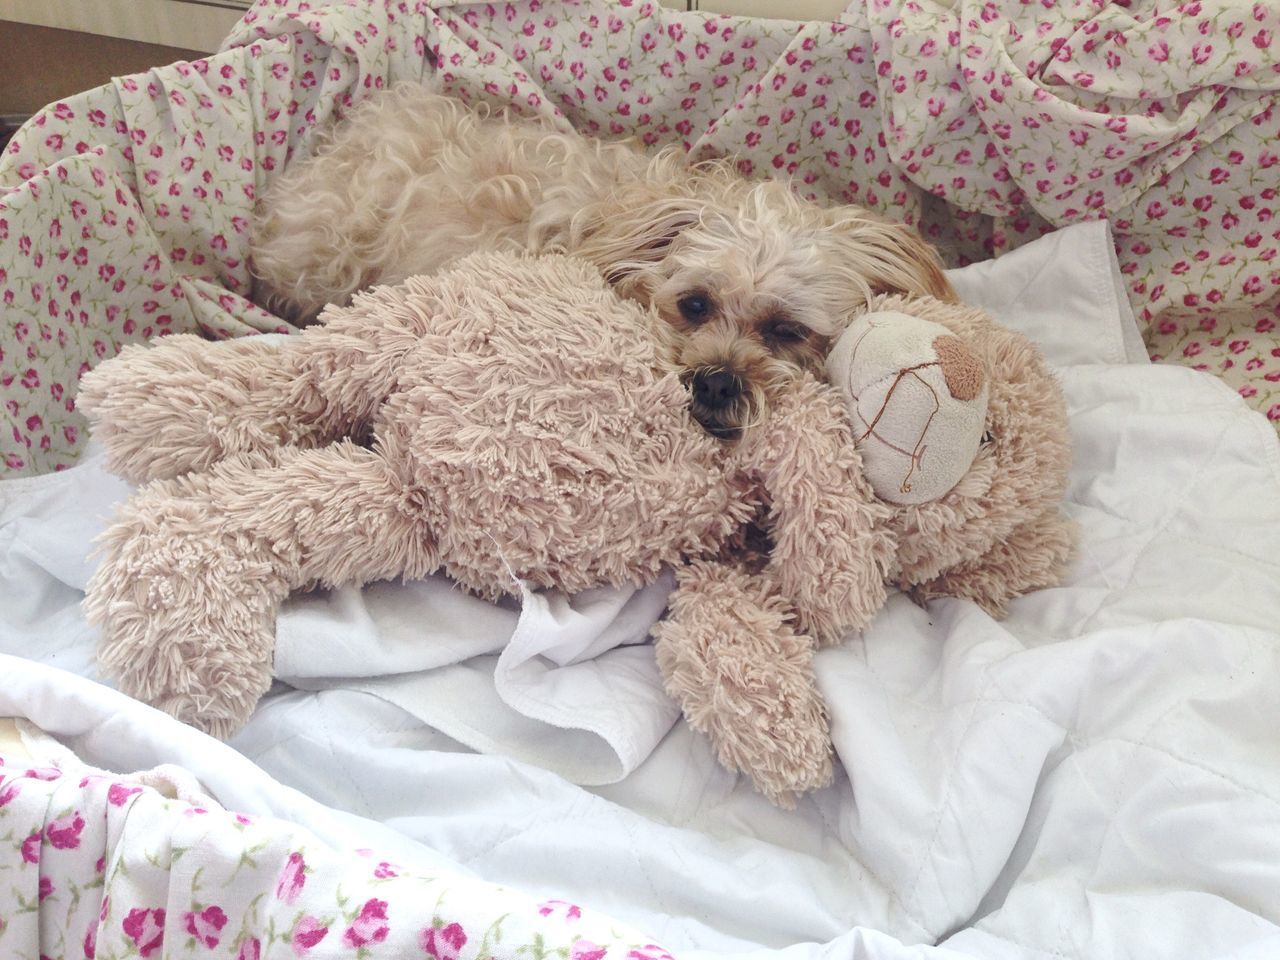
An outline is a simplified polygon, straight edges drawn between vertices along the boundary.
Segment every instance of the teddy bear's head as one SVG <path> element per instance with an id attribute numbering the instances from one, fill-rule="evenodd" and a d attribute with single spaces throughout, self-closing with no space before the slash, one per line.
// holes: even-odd
<path id="1" fill-rule="evenodd" d="M 895 504 L 922 504 L 943 496 L 956 485 L 974 462 L 985 427 L 989 393 L 988 379 L 981 358 L 945 326 L 913 314 L 892 310 L 880 310 L 860 315 L 840 337 L 826 359 L 830 379 L 845 394 L 866 477 L 880 499 Z"/>
<path id="2" fill-rule="evenodd" d="M 956 595 L 972 599 L 994 614 L 1002 614 L 1010 598 L 1057 581 L 1073 543 L 1073 527 L 1060 513 L 1070 459 L 1066 412 L 1061 392 L 1042 355 L 1028 338 L 1001 326 L 980 310 L 929 298 L 880 297 L 835 342 L 828 359 L 829 374 L 848 405 L 865 473 L 878 498 L 894 506 L 892 525 L 898 540 L 896 582 L 917 599 Z"/>

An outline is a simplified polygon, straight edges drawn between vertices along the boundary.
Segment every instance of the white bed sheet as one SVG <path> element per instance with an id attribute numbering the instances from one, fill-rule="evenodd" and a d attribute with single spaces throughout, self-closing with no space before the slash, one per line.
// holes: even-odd
<path id="1" fill-rule="evenodd" d="M 395 847 L 400 860 L 444 858 L 506 885 L 579 902 L 627 920 L 683 956 L 704 958 L 782 950 L 797 957 L 1175 957 L 1179 959 L 1280 956 L 1280 456 L 1274 431 L 1215 378 L 1148 363 L 1122 297 L 1104 224 L 1062 231 L 994 262 L 951 274 L 963 296 L 1036 338 L 1057 367 L 1069 402 L 1076 453 L 1067 507 L 1083 528 L 1082 547 L 1065 584 L 1019 600 L 1002 623 L 957 600 L 917 608 L 896 596 L 863 637 L 820 655 L 818 669 L 846 776 L 790 813 L 773 809 L 717 764 L 655 691 L 651 654 L 635 642 L 661 606 L 661 586 L 636 594 L 528 601 L 522 611 L 478 605 L 437 582 L 296 600 L 282 620 L 280 668 L 299 689 L 275 689 L 231 750 L 77 675 L 92 676 L 92 635 L 78 614 L 86 542 L 125 487 L 91 461 L 66 474 L 0 484 L 0 652 L 0 714 L 22 715 L 67 740 L 88 762 L 117 769 L 183 763 L 230 807 L 294 819 L 335 844 Z"/>

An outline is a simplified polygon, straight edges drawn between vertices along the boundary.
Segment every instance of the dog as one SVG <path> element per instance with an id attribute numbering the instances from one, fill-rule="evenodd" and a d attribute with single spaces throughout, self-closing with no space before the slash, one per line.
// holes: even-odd
<path id="1" fill-rule="evenodd" d="M 466 254 L 483 249 L 568 253 L 592 261 L 621 295 L 651 306 L 671 326 L 678 368 L 691 394 L 691 414 L 713 436 L 731 440 L 763 417 L 771 399 L 805 372 L 821 378 L 828 344 L 873 295 L 890 292 L 955 299 L 934 251 L 912 227 L 886 221 L 854 206 L 826 207 L 801 199 L 784 182 L 745 180 L 727 158 L 691 164 L 677 147 L 649 156 L 631 142 L 603 142 L 557 129 L 547 122 L 476 111 L 416 84 L 399 84 L 362 102 L 345 121 L 321 135 L 311 156 L 285 170 L 265 195 L 255 218 L 252 254 L 259 303 L 297 323 L 311 322 L 328 303 L 346 304 L 357 290 L 435 271 Z"/>

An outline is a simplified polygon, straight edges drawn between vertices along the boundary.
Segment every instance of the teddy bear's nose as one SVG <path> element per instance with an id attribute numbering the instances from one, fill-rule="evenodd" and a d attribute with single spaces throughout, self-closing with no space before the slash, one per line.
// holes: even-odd
<path id="1" fill-rule="evenodd" d="M 742 394 L 742 381 L 733 373 L 719 369 L 702 368 L 696 371 L 693 378 L 693 391 L 695 400 L 706 409 L 719 410 L 726 407 Z"/>

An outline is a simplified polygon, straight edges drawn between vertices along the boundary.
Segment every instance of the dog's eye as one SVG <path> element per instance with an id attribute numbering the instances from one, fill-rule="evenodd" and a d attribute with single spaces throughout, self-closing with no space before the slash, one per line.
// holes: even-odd
<path id="1" fill-rule="evenodd" d="M 762 332 L 764 338 L 772 343 L 785 345 L 798 344 L 807 339 L 808 333 L 807 329 L 801 325 L 790 321 L 782 320 L 770 320 L 763 325 Z"/>
<path id="2" fill-rule="evenodd" d="M 680 298 L 677 302 L 677 306 L 684 318 L 688 321 L 694 323 L 702 322 L 709 318 L 712 311 L 712 302 L 705 294 L 693 293 Z"/>

